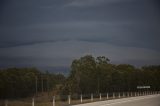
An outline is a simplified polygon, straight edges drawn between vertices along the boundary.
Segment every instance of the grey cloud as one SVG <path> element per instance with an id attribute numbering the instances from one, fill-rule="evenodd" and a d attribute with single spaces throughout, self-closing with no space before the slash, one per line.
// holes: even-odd
<path id="1" fill-rule="evenodd" d="M 87 53 L 97 55 L 104 55 L 109 56 L 111 60 L 122 62 L 123 60 L 131 62 L 131 60 L 133 64 L 137 63 L 134 61 L 141 61 L 137 64 L 143 63 L 143 62 L 147 64 L 151 61 L 156 63 L 160 63 L 158 61 L 160 56 L 158 54 L 160 50 L 159 43 L 160 25 L 159 0 L 44 0 L 14 0 L 10 1 L 1 1 L 0 4 L 0 52 L 0 57 L 5 57 L 2 59 L 4 62 L 6 57 L 7 62 L 3 63 L 9 65 L 10 61 L 12 61 L 17 58 L 17 62 L 24 61 L 24 65 L 30 61 L 34 61 L 34 64 L 50 64 L 52 61 L 54 65 L 69 65 L 72 59 L 82 56 Z M 38 58 L 45 62 L 38 63 Z M 54 60 L 58 61 L 58 57 L 60 60 L 56 63 Z M 48 58 L 52 58 L 51 60 Z M 17 63 L 21 65 L 23 64 Z"/>
<path id="2" fill-rule="evenodd" d="M 9 57 L 0 57 L 0 68 L 16 67 L 36 67 L 42 69 L 40 68 L 44 68 L 44 70 L 49 69 L 47 68 L 52 67 L 52 70 L 56 68 L 57 67 L 65 67 L 65 68 L 69 67 L 69 65 L 65 63 L 69 63 L 67 62 L 71 61 L 71 59 L 65 58 L 55 58 L 57 57 L 51 58 L 35 57 L 29 56 L 25 56 L 19 57 L 21 56 L 17 56 L 15 57 L 11 56 Z M 68 71 L 70 70 L 66 70 L 64 71 Z"/>
<path id="3" fill-rule="evenodd" d="M 43 40 L 42 41 L 38 41 L 24 42 L 26 41 L 20 42 L 6 42 L 8 43 L 4 42 L 5 43 L 1 42 L 0 44 L 0 48 L 10 48 L 14 47 L 23 46 L 33 45 L 47 43 L 52 43 L 57 42 L 68 41 L 66 40 L 46 40 L 48 41 Z"/>
<path id="4" fill-rule="evenodd" d="M 64 42 L 48 43 L 46 44 L 30 45 L 24 48 L 25 47 L 17 47 L 10 49 L 5 48 L 1 49 L 0 50 L 3 52 L 0 52 L 1 57 L 0 62 L 4 62 L 3 64 L 17 65 L 21 65 L 25 66 L 26 65 L 41 66 L 70 66 L 71 63 L 73 59 L 78 58 L 87 54 L 91 54 L 94 56 L 104 55 L 111 59 L 114 62 L 119 61 L 119 63 L 135 63 L 133 62 L 137 60 L 141 60 L 135 65 L 141 64 L 145 65 L 146 64 L 150 64 L 154 63 L 159 64 L 160 57 L 160 53 L 156 51 L 148 49 L 131 47 L 121 47 L 104 43 L 87 42 L 81 41 L 68 41 Z M 144 61 L 143 62 L 143 63 L 140 62 Z"/>
<path id="5" fill-rule="evenodd" d="M 152 25 L 137 21 L 133 22 L 134 21 L 119 21 L 115 22 L 107 21 L 72 21 L 68 22 L 62 22 L 52 23 L 38 24 L 34 24 L 24 27 L 18 27 L 14 29 L 12 33 L 14 37 L 15 38 L 9 39 L 11 36 L 7 30 L 5 31 L 6 33 L 1 41 L 0 46 L 3 47 L 13 47 L 18 46 L 33 45 L 38 43 L 59 42 L 69 40 L 85 41 L 92 42 L 103 42 L 110 43 L 115 45 L 124 46 L 141 47 L 160 50 L 159 45 L 158 47 L 160 37 L 157 35 L 160 33 L 158 29 L 159 27 L 154 24 Z M 19 35 L 16 35 L 18 30 Z M 6 41 L 8 42 L 6 45 Z"/>

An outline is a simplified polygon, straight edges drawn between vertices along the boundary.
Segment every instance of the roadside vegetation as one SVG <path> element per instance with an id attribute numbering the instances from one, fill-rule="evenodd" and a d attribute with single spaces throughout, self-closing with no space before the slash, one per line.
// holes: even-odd
<path id="1" fill-rule="evenodd" d="M 137 86 L 148 86 L 152 87 L 148 90 L 156 91 L 160 90 L 160 66 L 158 65 L 144 66 L 140 68 L 137 68 L 131 65 L 127 64 L 118 64 L 120 65 L 111 64 L 109 59 L 107 57 L 103 56 L 96 57 L 96 58 L 91 55 L 86 55 L 86 56 L 73 60 L 72 64 L 71 65 L 71 69 L 69 74 L 67 77 L 61 74 L 55 74 L 47 72 L 42 72 L 38 70 L 35 68 L 15 68 L 1 69 L 0 72 L 0 99 L 17 98 L 24 98 L 36 96 L 40 94 L 44 95 L 48 94 L 49 95 L 65 95 L 72 94 L 70 95 L 82 94 L 99 93 L 112 92 L 137 91 Z"/>

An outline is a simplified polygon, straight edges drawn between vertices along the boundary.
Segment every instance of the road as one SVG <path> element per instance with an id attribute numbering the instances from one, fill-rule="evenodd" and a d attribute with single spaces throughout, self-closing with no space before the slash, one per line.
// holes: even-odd
<path id="1" fill-rule="evenodd" d="M 147 95 L 149 96 L 144 96 L 134 97 L 119 99 L 104 101 L 95 102 L 91 103 L 82 104 L 76 105 L 71 105 L 74 106 L 160 106 L 160 95 Z"/>

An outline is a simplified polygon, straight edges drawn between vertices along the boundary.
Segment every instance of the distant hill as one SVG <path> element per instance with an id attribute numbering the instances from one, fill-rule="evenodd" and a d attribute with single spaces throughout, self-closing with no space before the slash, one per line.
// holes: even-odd
<path id="1" fill-rule="evenodd" d="M 39 70 L 44 71 L 48 71 L 49 73 L 62 74 L 66 76 L 68 76 L 68 75 L 70 71 L 70 67 L 58 66 L 54 66 L 52 67 L 38 67 Z"/>

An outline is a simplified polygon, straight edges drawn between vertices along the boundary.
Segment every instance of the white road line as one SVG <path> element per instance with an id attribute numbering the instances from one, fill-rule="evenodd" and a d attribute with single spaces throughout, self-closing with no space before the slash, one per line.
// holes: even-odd
<path id="1" fill-rule="evenodd" d="M 154 97 L 157 97 L 159 95 L 149 95 L 147 96 L 132 97 L 128 98 L 117 99 L 104 101 L 101 102 L 102 103 L 104 104 L 98 104 L 97 103 L 101 103 L 99 102 L 89 103 L 80 105 L 72 105 L 75 106 L 86 106 L 88 104 L 88 105 L 92 105 L 93 103 L 93 106 L 96 106 L 96 105 L 97 104 L 97 106 L 104 106 L 108 106 L 118 104 L 129 102 L 136 101 L 137 100 L 141 100 Z M 127 100 L 126 101 L 126 99 L 127 99 Z M 111 103 L 108 103 L 109 102 Z M 114 103 L 113 104 L 113 102 L 114 102 Z M 95 104 L 94 105 L 94 103 L 95 103 Z"/>
<path id="2" fill-rule="evenodd" d="M 154 95 L 150 96 L 144 97 L 133 99 L 135 98 L 128 100 L 126 100 L 118 102 L 105 104 L 99 105 L 100 106 L 107 106 L 111 105 L 124 103 L 132 101 L 141 100 L 148 98 L 156 97 L 154 96 L 156 95 L 152 96 Z"/>

